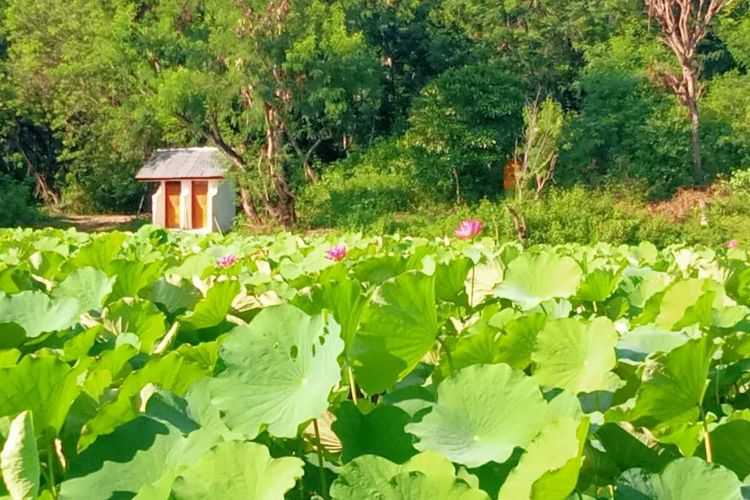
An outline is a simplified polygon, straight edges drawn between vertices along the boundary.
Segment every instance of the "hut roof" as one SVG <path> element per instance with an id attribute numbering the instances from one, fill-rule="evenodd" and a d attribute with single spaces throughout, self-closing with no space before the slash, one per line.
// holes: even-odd
<path id="1" fill-rule="evenodd" d="M 222 156 L 217 148 L 209 147 L 194 147 L 190 148 L 160 149 L 154 152 L 148 161 L 137 173 L 135 179 L 142 181 L 147 181 L 176 179 L 219 178 L 225 177 L 226 165 Z"/>

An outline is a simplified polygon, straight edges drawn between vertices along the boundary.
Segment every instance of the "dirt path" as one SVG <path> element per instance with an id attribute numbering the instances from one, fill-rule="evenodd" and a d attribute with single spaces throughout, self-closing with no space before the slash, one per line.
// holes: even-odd
<path id="1" fill-rule="evenodd" d="M 85 232 L 98 232 L 116 230 L 132 231 L 144 224 L 150 222 L 150 216 L 147 214 L 138 216 L 132 215 L 51 215 L 49 219 L 43 221 L 41 225 L 51 227 L 55 227 L 65 229 L 72 227 Z"/>

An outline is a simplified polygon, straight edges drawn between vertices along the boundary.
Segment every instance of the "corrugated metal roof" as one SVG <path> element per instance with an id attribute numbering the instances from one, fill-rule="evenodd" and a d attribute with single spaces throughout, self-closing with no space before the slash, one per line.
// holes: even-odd
<path id="1" fill-rule="evenodd" d="M 209 147 L 196 147 L 194 148 L 164 149 L 156 150 L 146 164 L 136 174 L 136 180 L 188 179 L 195 178 L 223 178 L 227 163 L 217 148 Z"/>

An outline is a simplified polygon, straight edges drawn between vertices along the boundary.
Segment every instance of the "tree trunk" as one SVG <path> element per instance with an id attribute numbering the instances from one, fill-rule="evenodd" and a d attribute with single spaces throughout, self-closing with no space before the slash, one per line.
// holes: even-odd
<path id="1" fill-rule="evenodd" d="M 692 161 L 692 166 L 693 176 L 696 182 L 700 183 L 702 180 L 702 164 L 700 138 L 700 127 L 699 114 L 697 102 L 694 102 L 689 105 L 689 110 L 691 122 Z"/>
<path id="2" fill-rule="evenodd" d="M 702 164 L 700 138 L 700 121 L 698 105 L 697 72 L 689 65 L 683 65 L 683 76 L 685 83 L 685 105 L 688 109 L 690 117 L 691 127 L 692 161 L 692 171 L 695 181 L 699 183 L 702 181 Z"/>
<path id="3" fill-rule="evenodd" d="M 266 131 L 266 146 L 264 154 L 269 168 L 269 176 L 278 201 L 274 202 L 266 195 L 264 205 L 267 211 L 276 222 L 287 229 L 291 229 L 296 219 L 294 203 L 294 196 L 288 185 L 283 165 L 279 165 L 279 161 L 282 151 L 282 138 L 284 133 L 285 125 L 274 108 L 266 102 L 265 107 Z"/>
<path id="4" fill-rule="evenodd" d="M 249 192 L 246 188 L 240 188 L 241 203 L 243 210 L 248 218 L 252 221 L 253 224 L 258 225 L 262 224 L 262 219 L 261 219 L 253 201 Z"/>
<path id="5" fill-rule="evenodd" d="M 454 168 L 452 171 L 455 182 L 455 188 L 456 204 L 459 205 L 463 203 L 463 199 L 458 171 Z"/>

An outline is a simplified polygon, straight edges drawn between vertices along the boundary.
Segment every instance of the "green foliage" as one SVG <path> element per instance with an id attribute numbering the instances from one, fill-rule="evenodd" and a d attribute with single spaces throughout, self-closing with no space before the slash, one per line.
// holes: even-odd
<path id="1" fill-rule="evenodd" d="M 679 244 L 659 250 L 653 245 L 522 245 L 494 241 L 489 231 L 474 241 L 346 234 L 305 239 L 289 234 L 251 238 L 173 233 L 147 226 L 136 234 L 112 233 L 96 236 L 56 230 L 0 230 L 0 413 L 2 494 L 22 498 L 45 497 L 107 499 L 117 495 L 144 498 L 202 498 L 220 493 L 230 498 L 369 498 L 564 499 L 572 495 L 615 498 L 741 498 L 741 476 L 747 475 L 747 403 L 750 263 L 745 248 L 717 249 Z M 346 245 L 346 256 L 337 262 L 324 256 L 336 244 Z M 232 266 L 222 266 L 216 258 L 235 254 Z"/>
<path id="2" fill-rule="evenodd" d="M 523 123 L 522 112 L 524 96 L 521 78 L 503 65 L 477 65 L 446 71 L 424 88 L 409 115 L 409 128 L 405 135 L 406 142 L 422 151 L 425 156 L 422 162 L 424 166 L 418 173 L 420 181 L 428 186 L 435 186 L 444 199 L 477 200 L 485 196 L 492 196 L 501 192 L 503 167 L 512 154 Z"/>
<path id="3" fill-rule="evenodd" d="M 31 416 L 28 411 L 22 411 L 11 423 L 8 430 L 8 437 L 0 455 L 0 480 L 5 483 L 12 498 L 22 500 L 32 500 L 36 498 L 39 492 L 40 474 L 39 456 Z"/>
<path id="4" fill-rule="evenodd" d="M 242 433 L 252 440 L 264 426 L 272 436 L 294 437 L 300 424 L 320 414 L 327 406 L 326 397 L 340 377 L 336 358 L 343 349 L 339 326 L 325 316 L 310 317 L 290 305 L 266 309 L 260 313 L 250 327 L 234 329 L 223 345 L 221 355 L 228 369 L 210 382 L 211 401 L 224 415 L 224 420 L 229 428 Z"/>
<path id="5" fill-rule="evenodd" d="M 29 187 L 26 183 L 19 182 L 0 172 L 0 184 L 3 190 L 3 195 L 0 199 L 0 227 L 7 227 L 28 225 L 34 222 L 38 219 L 38 213 L 34 202 L 31 198 Z"/>
<path id="6" fill-rule="evenodd" d="M 522 159 L 522 166 L 519 172 L 515 174 L 516 190 L 517 199 L 522 200 L 527 189 L 534 187 L 538 196 L 544 186 L 553 176 L 557 160 L 565 119 L 564 113 L 561 105 L 548 96 L 541 104 L 537 101 L 526 105 L 524 109 L 524 142 L 523 148 L 519 155 Z"/>
<path id="7" fill-rule="evenodd" d="M 606 42 L 595 45 L 587 51 L 588 65 L 582 73 L 578 84 L 582 97 L 580 108 L 568 129 L 568 150 L 561 156 L 557 179 L 565 183 L 573 183 L 598 177 L 621 179 L 641 179 L 647 182 L 649 196 L 661 198 L 672 193 L 676 187 L 687 183 L 689 155 L 689 130 L 682 110 L 672 96 L 652 84 L 647 68 L 648 60 L 665 60 L 664 50 L 656 41 L 644 40 L 641 31 L 614 36 Z"/>
<path id="8" fill-rule="evenodd" d="M 324 173 L 319 182 L 311 185 L 303 190 L 298 201 L 301 225 L 313 227 L 336 227 L 356 231 L 377 223 L 380 218 L 388 217 L 397 212 L 404 212 L 414 209 L 427 200 L 431 191 L 423 187 L 416 177 L 418 157 L 400 141 L 391 140 L 379 142 L 363 152 L 354 153 L 351 157 L 332 166 Z"/>

